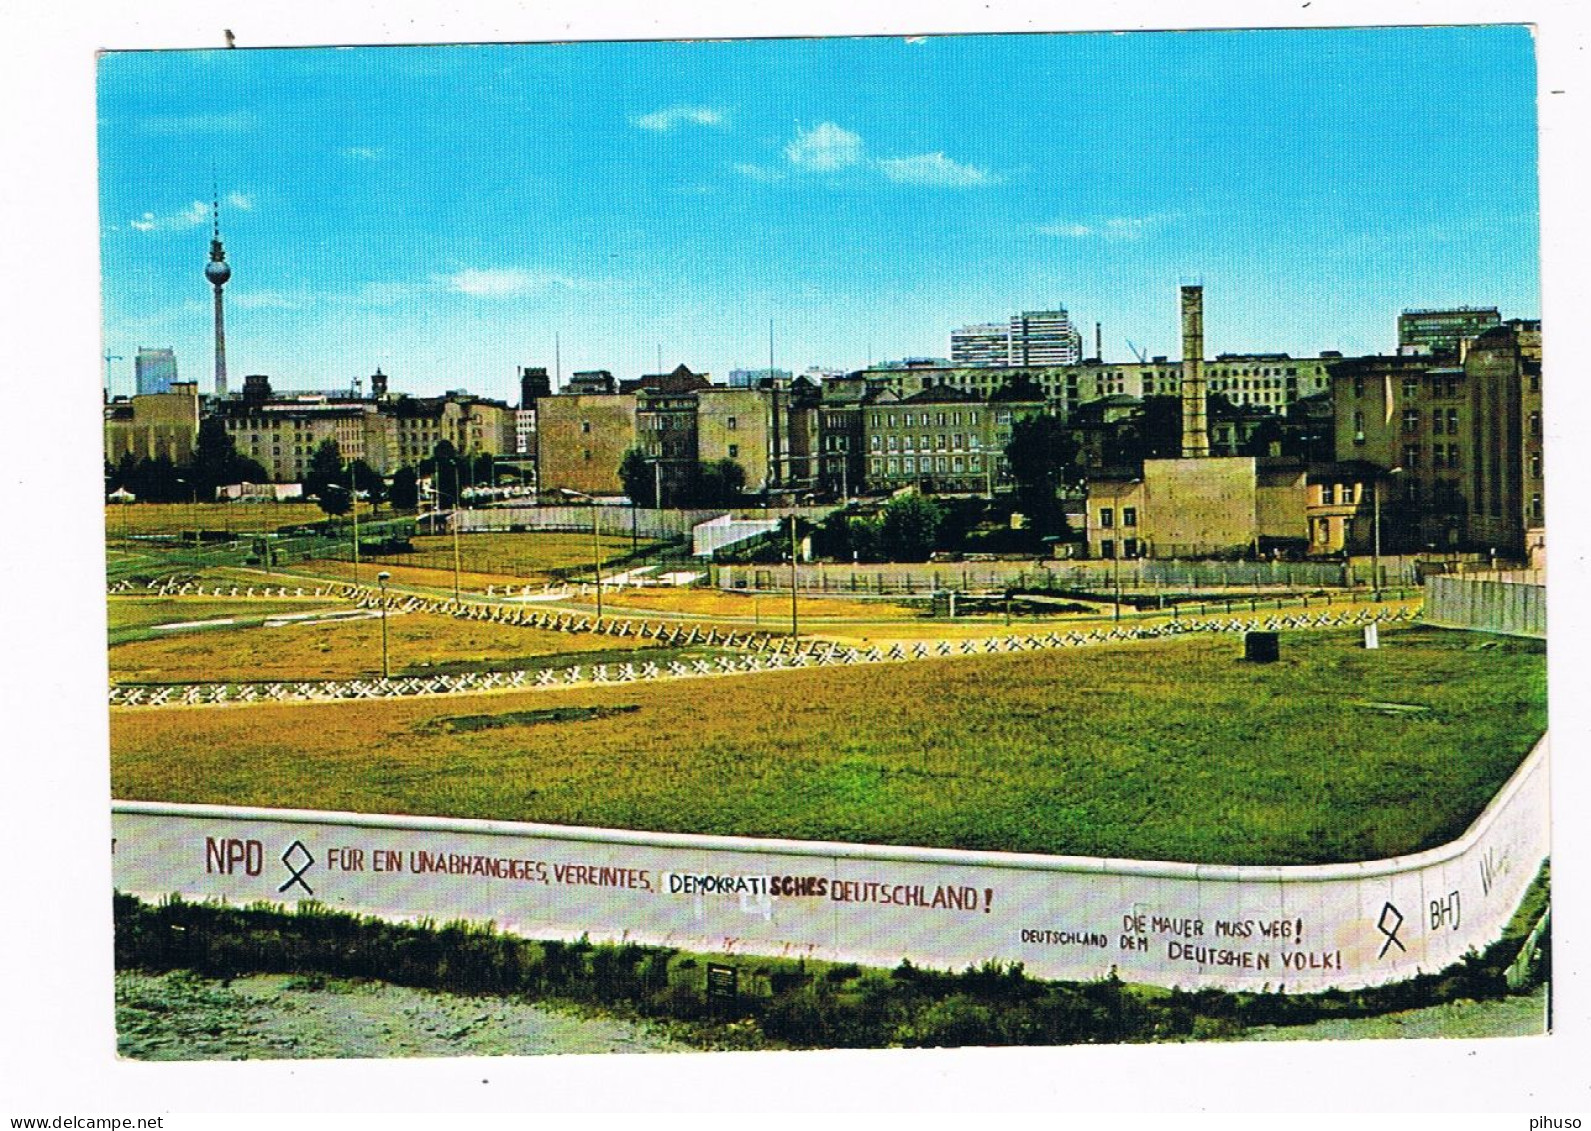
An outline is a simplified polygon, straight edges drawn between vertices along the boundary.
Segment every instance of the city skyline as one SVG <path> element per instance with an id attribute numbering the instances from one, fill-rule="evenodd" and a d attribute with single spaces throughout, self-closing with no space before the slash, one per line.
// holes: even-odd
<path id="1" fill-rule="evenodd" d="M 1209 291 L 1207 351 L 1392 352 L 1398 311 L 1414 306 L 1497 305 L 1505 318 L 1539 316 L 1534 59 L 1528 28 L 1478 27 L 627 43 L 106 54 L 99 64 L 104 352 L 130 359 L 140 346 L 173 346 L 184 375 L 212 389 L 210 289 L 204 278 L 212 168 L 220 187 L 222 236 L 235 273 L 226 293 L 231 374 L 266 373 L 277 388 L 342 388 L 382 367 L 395 390 L 427 395 L 454 388 L 514 401 L 518 365 L 636 375 L 685 363 L 724 382 L 732 368 L 767 368 L 771 320 L 775 367 L 794 370 L 948 353 L 951 330 L 1025 309 L 1068 308 L 1091 355 L 1093 322 L 1103 322 L 1106 359 L 1177 353 L 1176 285 L 1200 277 Z M 111 392 L 131 392 L 131 362 L 121 363 Z"/>

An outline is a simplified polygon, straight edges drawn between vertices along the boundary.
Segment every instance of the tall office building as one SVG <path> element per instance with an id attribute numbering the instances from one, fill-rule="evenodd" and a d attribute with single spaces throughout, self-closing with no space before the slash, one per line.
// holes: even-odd
<path id="1" fill-rule="evenodd" d="M 953 365 L 975 367 L 1050 366 L 1077 364 L 1082 355 L 1082 340 L 1064 307 L 1047 311 L 1026 311 L 1012 316 L 1008 323 L 988 323 L 967 326 L 951 333 L 951 361 Z"/>
<path id="2" fill-rule="evenodd" d="M 1073 327 L 1065 307 L 1053 310 L 1023 312 L 1011 318 L 1011 365 L 1073 365 L 1082 358 L 1081 334 Z"/>
<path id="3" fill-rule="evenodd" d="M 967 326 L 952 332 L 950 359 L 953 365 L 973 367 L 1004 366 L 1009 365 L 1010 343 L 1010 325 L 1005 323 L 987 323 Z"/>
<path id="4" fill-rule="evenodd" d="M 139 396 L 170 392 L 173 384 L 178 380 L 176 361 L 173 349 L 140 347 L 135 358 L 136 391 Z"/>

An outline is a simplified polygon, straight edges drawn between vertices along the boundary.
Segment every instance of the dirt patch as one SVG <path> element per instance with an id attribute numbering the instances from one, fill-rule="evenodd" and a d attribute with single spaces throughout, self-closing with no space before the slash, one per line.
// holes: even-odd
<path id="1" fill-rule="evenodd" d="M 457 733 L 550 723 L 585 721 L 638 711 L 638 705 L 613 705 L 615 706 L 567 707 L 477 715 L 443 717 L 426 720 L 415 728 L 417 733 Z"/>
<path id="2" fill-rule="evenodd" d="M 116 975 L 116 1016 L 119 1054 L 130 1059 L 174 1061 L 267 1059 L 424 1057 L 692 1051 L 645 1026 L 616 1019 L 583 1016 L 563 1010 L 504 999 L 457 996 L 372 982 L 286 975 L 254 975 L 221 981 L 181 971 L 157 975 L 125 970 Z"/>

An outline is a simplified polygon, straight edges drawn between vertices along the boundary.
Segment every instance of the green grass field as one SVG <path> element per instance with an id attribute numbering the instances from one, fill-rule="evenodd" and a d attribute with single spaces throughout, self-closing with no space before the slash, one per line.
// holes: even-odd
<path id="1" fill-rule="evenodd" d="M 379 618 L 341 619 L 260 628 L 268 614 L 317 612 L 352 613 L 350 603 L 308 599 L 280 600 L 136 599 L 113 598 L 108 669 L 114 681 L 136 683 L 337 679 L 381 674 L 381 627 Z M 388 618 L 389 665 L 393 676 L 462 670 L 504 670 L 564 663 L 613 662 L 622 648 L 625 658 L 654 658 L 655 642 L 579 633 L 566 633 L 418 613 L 393 613 Z M 155 624 L 215 619 L 232 618 L 234 624 L 173 633 L 155 631 Z M 587 660 L 587 654 L 601 654 L 601 661 Z"/>
<path id="2" fill-rule="evenodd" d="M 324 598 L 181 598 L 116 596 L 107 600 L 108 643 L 111 649 L 113 672 L 117 647 L 138 641 L 174 639 L 156 626 L 226 619 L 234 620 L 240 627 L 258 623 L 269 617 L 285 614 L 346 611 L 348 603 Z M 212 632 L 225 630 L 207 629 Z"/>
<path id="3" fill-rule="evenodd" d="M 590 534 L 562 532 L 485 532 L 464 534 L 458 539 L 460 569 L 468 572 L 540 582 L 558 573 L 572 571 L 589 576 L 595 552 Z M 448 535 L 416 535 L 412 540 L 413 552 L 368 558 L 372 562 L 446 572 L 450 577 L 454 564 L 454 539 Z M 606 535 L 597 540 L 604 566 L 633 552 L 631 538 Z M 642 553 L 656 549 L 659 544 L 643 539 L 633 545 Z"/>
<path id="4" fill-rule="evenodd" d="M 568 576 L 589 580 L 595 555 L 591 536 L 564 532 L 536 533 L 486 532 L 461 536 L 459 540 L 459 585 L 472 592 L 484 591 L 488 586 L 541 586 Z M 360 582 L 373 585 L 377 570 L 389 570 L 394 585 L 451 591 L 454 580 L 453 537 L 420 535 L 413 538 L 414 552 L 380 555 L 366 554 L 361 557 Z M 317 559 L 292 565 L 293 573 L 339 580 L 352 580 L 353 569 L 345 548 L 340 559 Z M 604 537 L 599 542 L 605 577 L 628 567 L 621 562 L 633 552 L 630 538 Z M 657 543 L 639 542 L 641 553 L 656 548 Z"/>
<path id="5" fill-rule="evenodd" d="M 173 536 L 199 529 L 210 531 L 229 531 L 239 536 L 277 531 L 282 526 L 319 523 L 328 517 L 316 503 L 138 503 L 109 505 L 104 508 L 107 539 L 114 541 L 129 537 L 164 535 Z M 373 514 L 367 502 L 360 505 L 361 519 Z M 379 517 L 387 517 L 389 512 L 383 509 Z"/>
<path id="6" fill-rule="evenodd" d="M 407 701 L 112 711 L 112 779 L 117 798 L 513 819 L 650 829 L 1226 863 L 1295 864 L 1380 858 L 1446 843 L 1471 822 L 1545 729 L 1545 649 L 1536 642 L 1405 627 L 1385 630 L 1380 651 L 1363 651 L 1354 632 L 1285 634 L 1281 663 L 1240 664 L 1237 637 L 1197 637 L 1101 648 L 621 686 Z M 535 722 L 524 711 L 621 706 L 637 708 L 575 720 Z M 515 715 L 500 726 L 449 727 L 448 718 Z M 1390 714 L 1374 702 L 1426 708 Z"/>

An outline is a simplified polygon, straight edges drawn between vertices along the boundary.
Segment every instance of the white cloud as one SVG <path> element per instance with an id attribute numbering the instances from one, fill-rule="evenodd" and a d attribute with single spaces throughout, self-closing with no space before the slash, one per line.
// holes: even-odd
<path id="1" fill-rule="evenodd" d="M 900 183 L 941 187 L 972 187 L 998 183 L 999 177 L 983 169 L 952 160 L 941 152 L 901 158 L 881 159 L 876 162 L 881 170 L 890 180 Z"/>
<path id="2" fill-rule="evenodd" d="M 204 202 L 196 200 L 178 212 L 158 216 L 153 212 L 145 212 L 138 218 L 129 221 L 129 226 L 140 232 L 185 230 L 204 225 L 211 218 L 211 207 Z"/>
<path id="3" fill-rule="evenodd" d="M 491 298 L 503 298 L 529 294 L 539 294 L 555 288 L 578 289 L 584 285 L 579 281 L 553 272 L 518 268 L 469 268 L 438 278 L 448 290 L 474 297 Z"/>
<path id="4" fill-rule="evenodd" d="M 823 122 L 809 130 L 798 130 L 795 138 L 784 148 L 785 156 L 790 163 L 798 168 L 818 172 L 833 171 L 855 165 L 862 160 L 863 142 L 859 135 L 830 122 Z"/>
<path id="5" fill-rule="evenodd" d="M 1141 218 L 1115 218 L 1107 220 L 1104 227 L 1106 239 L 1136 239 L 1146 234 L 1149 229 L 1159 222 L 1157 217 L 1143 217 Z"/>
<path id="6" fill-rule="evenodd" d="M 1040 234 L 1057 237 L 1068 238 L 1086 238 L 1095 234 L 1095 229 L 1088 225 L 1079 223 L 1059 221 L 1053 221 L 1038 226 L 1037 230 Z"/>
<path id="7" fill-rule="evenodd" d="M 246 194 L 234 192 L 225 197 L 225 203 L 231 208 L 242 211 L 250 211 L 253 207 L 252 197 Z"/>
<path id="8" fill-rule="evenodd" d="M 1112 241 L 1136 240 L 1145 236 L 1162 223 L 1165 218 L 1157 216 L 1111 218 L 1092 223 L 1058 220 L 1039 225 L 1036 229 L 1040 234 L 1062 238 L 1087 239 L 1100 239 Z"/>
<path id="9" fill-rule="evenodd" d="M 346 147 L 341 151 L 341 155 L 350 159 L 370 161 L 378 160 L 381 156 L 382 149 L 363 146 Z"/>
<path id="10" fill-rule="evenodd" d="M 779 170 L 749 163 L 737 163 L 734 167 L 737 172 L 752 180 L 767 183 L 783 180 L 786 175 Z"/>
<path id="11" fill-rule="evenodd" d="M 728 125 L 727 113 L 710 107 L 683 105 L 678 105 L 661 109 L 631 120 L 633 124 L 640 128 L 656 132 L 663 132 L 683 123 L 712 127 L 723 127 Z"/>

